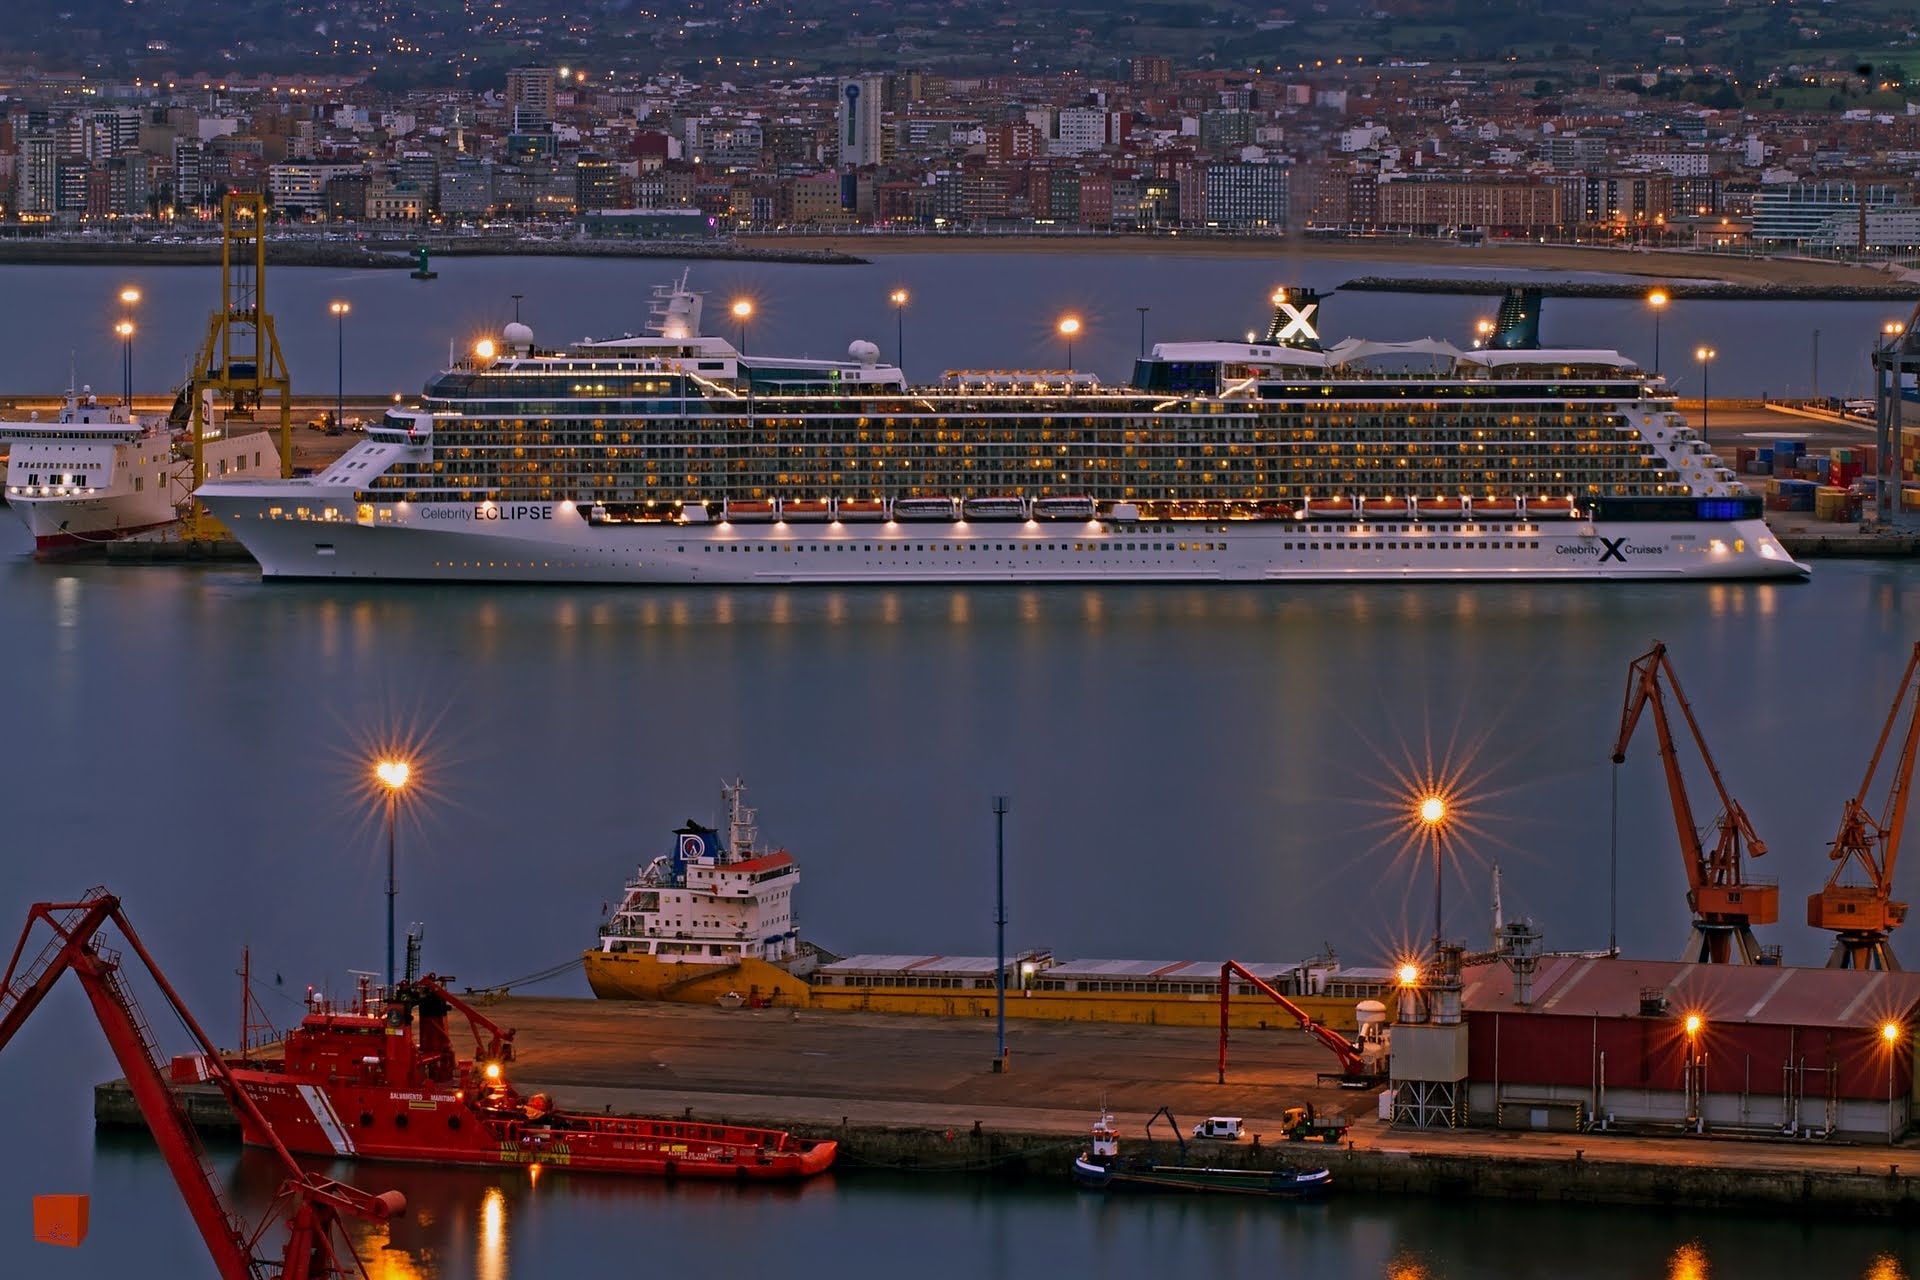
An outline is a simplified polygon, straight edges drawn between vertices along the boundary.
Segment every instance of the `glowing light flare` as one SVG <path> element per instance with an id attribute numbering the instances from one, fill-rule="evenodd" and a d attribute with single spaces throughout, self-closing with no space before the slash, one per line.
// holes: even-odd
<path id="1" fill-rule="evenodd" d="M 1397 968 L 1396 975 L 1401 985 L 1406 986 L 1416 985 L 1420 977 L 1421 970 L 1417 964 L 1410 962 L 1403 962 Z"/>
<path id="2" fill-rule="evenodd" d="M 1648 305 L 1656 309 L 1663 307 L 1670 301 L 1669 296 L 1664 290 L 1656 289 L 1649 293 L 1646 300 Z"/>
<path id="3" fill-rule="evenodd" d="M 1429 795 L 1420 800 L 1417 811 L 1420 820 L 1430 826 L 1441 824 L 1447 819 L 1448 807 L 1444 798 L 1439 795 Z"/>
<path id="4" fill-rule="evenodd" d="M 501 1074 L 501 1067 L 499 1063 L 495 1062 L 490 1062 L 485 1065 L 484 1070 L 485 1077 L 490 1081 L 499 1081 Z"/>
<path id="5" fill-rule="evenodd" d="M 1890 1020 L 1881 1026 L 1881 1035 L 1884 1041 L 1890 1046 L 1897 1042 L 1900 1037 L 1902 1028 L 1898 1022 Z"/>
<path id="6" fill-rule="evenodd" d="M 891 303 L 897 307 L 902 307 L 906 305 L 909 300 L 909 294 L 907 290 L 903 289 L 896 289 L 889 295 Z"/>
<path id="7" fill-rule="evenodd" d="M 329 312 L 335 316 L 343 316 L 349 313 L 351 308 L 349 303 L 345 301 L 334 301 L 329 304 Z"/>
<path id="8" fill-rule="evenodd" d="M 119 299 L 122 303 L 130 306 L 138 303 L 142 296 L 140 289 L 129 287 L 123 289 L 119 295 Z"/>
<path id="9" fill-rule="evenodd" d="M 1072 338 L 1081 331 L 1082 323 L 1077 317 L 1068 316 L 1061 319 L 1058 324 L 1058 331 L 1063 337 Z"/>
<path id="10" fill-rule="evenodd" d="M 408 762 L 402 760 L 386 759 L 378 762 L 375 768 L 375 774 L 380 783 L 392 791 L 399 791 L 405 787 L 411 774 L 411 768 Z"/>
<path id="11" fill-rule="evenodd" d="M 731 313 L 737 318 L 744 320 L 748 318 L 753 314 L 754 308 L 753 303 L 746 299 L 741 299 L 734 302 L 731 307 Z"/>
<path id="12" fill-rule="evenodd" d="M 1705 1024 L 1703 1019 L 1698 1013 L 1689 1013 L 1684 1020 L 1684 1029 L 1689 1038 L 1697 1038 Z"/>
<path id="13" fill-rule="evenodd" d="M 129 338 L 135 333 L 135 327 L 131 321 L 123 320 L 115 325 L 114 332 L 123 339 Z"/>
<path id="14" fill-rule="evenodd" d="M 481 360 L 490 360 L 494 358 L 497 349 L 495 343 L 490 339 L 483 339 L 474 345 L 474 355 Z"/>

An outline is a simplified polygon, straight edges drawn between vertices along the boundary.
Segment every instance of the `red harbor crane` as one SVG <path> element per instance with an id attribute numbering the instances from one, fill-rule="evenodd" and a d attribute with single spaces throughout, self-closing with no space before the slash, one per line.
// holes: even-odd
<path id="1" fill-rule="evenodd" d="M 1236 974 L 1260 994 L 1280 1005 L 1297 1021 L 1302 1029 L 1334 1054 L 1340 1065 L 1339 1073 L 1324 1073 L 1335 1078 L 1342 1087 L 1361 1088 L 1384 1081 L 1388 1062 L 1386 1041 L 1371 1036 L 1379 1030 L 1377 1026 L 1363 1032 L 1359 1040 L 1353 1042 L 1316 1020 L 1302 1008 L 1237 962 L 1229 960 L 1222 964 L 1220 983 L 1220 1006 L 1218 1083 L 1225 1083 L 1228 1052 L 1231 977 Z"/>
<path id="2" fill-rule="evenodd" d="M 34 904 L 0 983 L 0 1050 L 8 1043 L 64 973 L 71 971 L 81 984 L 169 1170 L 208 1249 L 221 1280 L 330 1280 L 367 1274 L 340 1228 L 343 1218 L 383 1221 L 404 1211 L 404 1200 L 396 1191 L 374 1195 L 302 1170 L 233 1080 L 221 1056 L 165 978 L 122 913 L 118 898 L 97 887 L 78 902 Z M 227 1206 L 197 1135 L 164 1073 L 150 1029 L 123 977 L 122 957 L 99 936 L 109 924 L 125 940 L 197 1045 L 210 1075 L 238 1114 L 266 1132 L 287 1176 L 266 1219 L 250 1232 Z M 260 1256 L 260 1242 L 269 1227 L 284 1214 L 289 1232 L 278 1261 Z M 51 930 L 52 937 L 30 951 L 40 924 Z"/>
<path id="3" fill-rule="evenodd" d="M 1692 933 L 1683 960 L 1696 963 L 1760 964 L 1763 958 L 1751 927 L 1778 921 L 1778 885 L 1745 879 L 1744 860 L 1765 855 L 1766 849 L 1740 804 L 1729 794 L 1661 642 L 1651 650 L 1631 663 L 1620 725 L 1611 758 L 1616 767 L 1625 760 L 1627 746 L 1644 710 L 1651 708 L 1688 883 L 1687 902 L 1694 915 Z M 1695 820 L 1680 766 L 1663 686 L 1677 705 L 1717 793 L 1721 811 L 1711 825 L 1715 842 L 1711 851 L 1704 847 L 1702 830 Z"/>
<path id="4" fill-rule="evenodd" d="M 1890 947 L 1889 933 L 1904 922 L 1908 904 L 1891 900 L 1893 874 L 1901 841 L 1920 734 L 1920 694 L 1916 694 L 1915 705 L 1881 816 L 1877 819 L 1867 810 L 1867 797 L 1890 737 L 1920 668 L 1920 642 L 1916 644 L 1857 794 L 1847 800 L 1840 826 L 1828 856 L 1837 863 L 1825 887 L 1807 899 L 1807 921 L 1813 927 L 1834 931 L 1837 937 L 1826 967 L 1897 971 L 1900 967 Z M 1843 884 L 1842 877 L 1856 865 L 1868 882 Z"/>

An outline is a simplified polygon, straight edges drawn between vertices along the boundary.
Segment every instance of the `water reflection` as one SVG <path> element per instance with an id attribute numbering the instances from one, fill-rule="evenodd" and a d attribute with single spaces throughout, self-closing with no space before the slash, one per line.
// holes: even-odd
<path id="1" fill-rule="evenodd" d="M 488 1187 L 485 1191 L 481 1208 L 478 1265 L 476 1269 L 476 1280 L 507 1280 L 507 1214 L 505 1194 L 497 1187 Z"/>
<path id="2" fill-rule="evenodd" d="M 1710 1280 L 1711 1267 L 1705 1252 L 1697 1241 L 1689 1241 L 1678 1247 L 1669 1260 L 1666 1280 Z"/>

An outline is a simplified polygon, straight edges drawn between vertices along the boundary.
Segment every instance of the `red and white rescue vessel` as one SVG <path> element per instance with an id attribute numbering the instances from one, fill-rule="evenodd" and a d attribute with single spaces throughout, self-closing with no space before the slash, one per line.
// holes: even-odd
<path id="1" fill-rule="evenodd" d="M 443 981 L 430 973 L 383 996 L 363 978 L 356 1000 L 343 1006 L 316 996 L 298 1028 L 286 1035 L 282 1059 L 230 1059 L 230 1075 L 257 1105 L 278 1140 L 294 1153 L 382 1160 L 490 1166 L 540 1165 L 614 1174 L 791 1181 L 826 1171 L 838 1152 L 835 1141 L 797 1138 L 784 1131 L 688 1120 L 564 1112 L 545 1093 L 521 1094 L 507 1079 L 504 1065 L 512 1059 L 513 1035 L 451 993 Z M 458 1058 L 448 1026 L 450 1012 L 463 1015 L 475 1038 L 474 1058 Z M 243 1140 L 268 1146 L 267 1136 L 243 1115 Z"/>

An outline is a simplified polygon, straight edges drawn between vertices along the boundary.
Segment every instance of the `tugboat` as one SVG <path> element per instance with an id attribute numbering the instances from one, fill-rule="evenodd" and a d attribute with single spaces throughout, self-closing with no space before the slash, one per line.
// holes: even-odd
<path id="1" fill-rule="evenodd" d="M 310 993 L 303 1022 L 286 1036 L 281 1060 L 228 1059 L 232 1080 L 254 1101 L 274 1137 L 296 1154 L 455 1165 L 543 1165 L 596 1173 L 740 1180 L 798 1180 L 828 1170 L 838 1153 L 835 1141 L 799 1139 L 784 1131 L 685 1120 L 564 1111 L 545 1093 L 522 1094 L 506 1079 L 505 1064 L 513 1058 L 513 1035 L 448 991 L 447 980 L 431 974 L 416 979 L 410 978 L 384 993 L 362 976 L 355 999 L 343 1007 Z M 474 1036 L 474 1057 L 458 1059 L 449 1028 L 449 1013 L 462 1014 Z M 254 1116 L 242 1114 L 242 1138 L 249 1144 L 272 1145 Z"/>
<path id="2" fill-rule="evenodd" d="M 1324 1195 L 1331 1189 L 1331 1172 L 1326 1168 L 1230 1169 L 1186 1164 L 1186 1140 L 1169 1110 L 1163 1106 L 1147 1121 L 1147 1135 L 1151 1139 L 1153 1122 L 1164 1115 L 1181 1150 L 1180 1163 L 1171 1165 L 1125 1157 L 1119 1154 L 1119 1140 L 1111 1112 L 1103 1111 L 1092 1128 L 1090 1149 L 1074 1159 L 1073 1174 L 1078 1186 L 1100 1190 L 1170 1190 L 1223 1193 L 1286 1199 L 1306 1199 Z"/>

